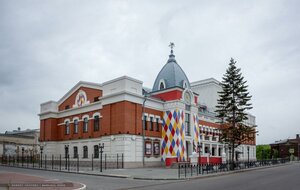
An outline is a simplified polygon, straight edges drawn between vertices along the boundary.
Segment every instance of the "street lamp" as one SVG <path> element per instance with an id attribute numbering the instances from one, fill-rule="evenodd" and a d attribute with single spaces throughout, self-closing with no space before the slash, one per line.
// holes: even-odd
<path id="1" fill-rule="evenodd" d="M 249 164 L 249 151 L 250 147 L 248 146 L 247 145 L 247 149 L 248 159 L 248 166 Z"/>
<path id="2" fill-rule="evenodd" d="M 201 164 L 201 157 L 202 147 L 202 143 L 199 143 L 199 141 L 197 145 L 198 147 L 199 159 L 198 163 L 199 163 L 200 166 Z"/>
<path id="3" fill-rule="evenodd" d="M 99 149 L 100 157 L 100 172 L 102 172 L 102 156 L 104 147 L 104 143 L 103 142 L 101 146 L 101 143 L 99 143 L 99 147 L 98 145 Z"/>
<path id="4" fill-rule="evenodd" d="M 22 166 L 23 168 L 24 155 L 24 147 L 22 147 Z"/>
<path id="5" fill-rule="evenodd" d="M 145 90 L 144 101 L 143 99 L 142 110 L 142 163 L 144 168 L 145 164 L 145 125 L 147 121 L 144 118 L 145 108 L 145 104 L 147 100 L 147 99 L 150 95 L 152 93 L 147 93 Z"/>
<path id="6" fill-rule="evenodd" d="M 65 145 L 65 168 L 67 171 L 67 160 L 69 152 L 69 145 Z"/>
<path id="7" fill-rule="evenodd" d="M 45 148 L 41 145 L 40 146 L 41 161 L 41 165 L 40 163 L 41 167 L 42 169 L 42 164 L 43 152 L 43 148 Z"/>

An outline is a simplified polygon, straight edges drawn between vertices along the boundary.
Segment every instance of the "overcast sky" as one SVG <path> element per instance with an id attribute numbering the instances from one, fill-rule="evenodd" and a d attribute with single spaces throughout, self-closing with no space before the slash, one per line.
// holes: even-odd
<path id="1" fill-rule="evenodd" d="M 0 132 L 21 128 L 39 128 L 39 114 L 40 103 L 50 100 L 58 100 L 79 81 L 102 83 L 108 80 L 125 75 L 131 76 L 144 82 L 144 86 L 152 88 L 156 76 L 167 60 L 170 50 L 168 46 L 171 41 L 176 45 L 174 51 L 177 61 L 183 69 L 191 82 L 212 77 L 221 80 L 231 57 L 235 59 L 249 85 L 249 91 L 252 96 L 253 108 L 250 112 L 256 116 L 259 133 L 257 144 L 270 143 L 280 139 L 293 138 L 300 132 L 299 116 L 300 100 L 300 1 L 262 1 L 239 0 L 233 1 L 127 1 L 123 0 L 117 1 L 53 1 L 28 1 L 0 0 L 0 100 Z"/>

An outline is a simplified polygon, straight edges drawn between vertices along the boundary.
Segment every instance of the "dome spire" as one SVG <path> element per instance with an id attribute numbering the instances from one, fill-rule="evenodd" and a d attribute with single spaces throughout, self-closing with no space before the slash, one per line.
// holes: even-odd
<path id="1" fill-rule="evenodd" d="M 173 55 L 173 49 L 175 46 L 176 45 L 172 42 L 171 41 L 169 46 L 171 49 L 171 55 Z"/>

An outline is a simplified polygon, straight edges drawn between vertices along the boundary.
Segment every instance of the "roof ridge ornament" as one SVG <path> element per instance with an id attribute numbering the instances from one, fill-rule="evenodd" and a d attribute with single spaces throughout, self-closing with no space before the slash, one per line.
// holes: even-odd
<path id="1" fill-rule="evenodd" d="M 170 42 L 169 46 L 171 49 L 171 55 L 173 55 L 173 49 L 175 46 L 176 45 L 172 42 Z"/>

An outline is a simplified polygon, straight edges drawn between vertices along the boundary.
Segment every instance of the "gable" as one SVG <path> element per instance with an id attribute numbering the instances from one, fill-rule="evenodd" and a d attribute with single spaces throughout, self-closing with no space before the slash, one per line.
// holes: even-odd
<path id="1" fill-rule="evenodd" d="M 98 97 L 102 97 L 102 90 L 82 86 L 69 95 L 59 104 L 58 109 L 60 111 L 73 108 L 80 107 L 91 103 L 96 102 Z"/>

